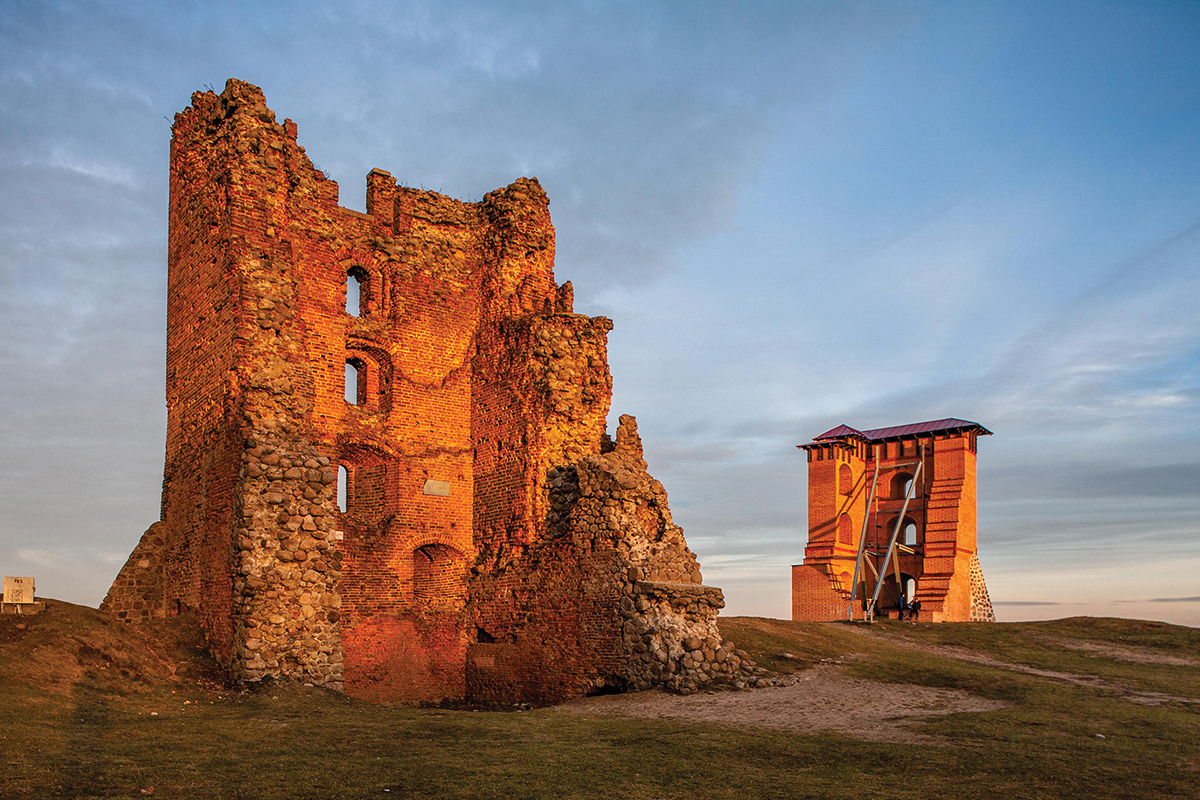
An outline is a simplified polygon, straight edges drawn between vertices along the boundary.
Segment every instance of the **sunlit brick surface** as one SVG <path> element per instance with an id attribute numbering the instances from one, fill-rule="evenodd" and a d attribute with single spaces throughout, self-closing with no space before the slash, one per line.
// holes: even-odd
<path id="1" fill-rule="evenodd" d="M 665 490 L 647 474 L 633 418 L 624 416 L 613 445 L 604 435 L 612 388 L 605 350 L 610 320 L 574 314 L 571 285 L 554 282 L 554 235 L 545 194 L 535 179 L 521 179 L 473 204 L 402 186 L 381 169 L 367 175 L 367 215 L 338 206 L 338 187 L 308 161 L 291 120 L 278 124 L 258 87 L 232 79 L 221 94 L 200 91 L 175 119 L 171 151 L 167 375 L 168 425 L 161 522 L 146 533 L 102 606 L 129 621 L 195 609 L 217 657 L 238 680 L 286 677 L 370 699 L 410 702 L 467 697 L 549 703 L 602 688 L 665 685 L 687 691 L 711 681 L 746 677 L 715 626 L 721 590 L 701 585 L 699 567 L 668 513 Z M 345 510 L 338 509 L 338 467 L 346 469 Z M 347 364 L 358 387 L 347 393 Z M 348 285 L 359 293 L 347 310 Z"/>
<path id="2" fill-rule="evenodd" d="M 902 527 L 896 541 L 910 552 L 899 551 L 886 571 L 877 614 L 897 616 L 899 595 L 895 576 L 897 562 L 902 583 L 915 583 L 915 599 L 920 601 L 919 619 L 926 621 L 995 621 L 976 551 L 976 440 L 988 431 L 979 426 L 904 435 L 877 441 L 851 434 L 804 445 L 809 461 L 808 540 L 802 565 L 793 566 L 792 619 L 816 621 L 864 617 L 863 598 L 873 593 L 876 581 L 872 565 L 879 570 L 899 520 Z M 866 552 L 853 607 L 850 602 L 856 563 L 865 520 Z M 912 500 L 904 510 L 905 487 L 917 472 L 917 463 L 923 464 Z"/>

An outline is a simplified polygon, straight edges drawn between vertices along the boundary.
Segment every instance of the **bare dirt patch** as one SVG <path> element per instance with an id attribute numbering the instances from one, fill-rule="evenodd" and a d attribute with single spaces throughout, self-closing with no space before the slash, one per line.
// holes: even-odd
<path id="1" fill-rule="evenodd" d="M 1200 666 L 1200 660 L 1178 656 L 1173 656 L 1149 650 L 1085 641 L 1074 641 L 1059 637 L 1045 637 L 1056 646 L 1082 651 L 1094 656 L 1130 663 L 1171 665 L 1172 666 Z"/>
<path id="2" fill-rule="evenodd" d="M 937 743 L 938 739 L 913 730 L 912 726 L 930 718 L 951 713 L 992 711 L 1005 707 L 1005 703 L 972 696 L 962 691 L 877 682 L 849 676 L 843 667 L 822 665 L 796 674 L 791 685 L 743 691 L 726 691 L 682 696 L 653 691 L 583 698 L 557 707 L 559 712 L 679 720 L 804 733 L 831 732 L 868 741 Z"/>

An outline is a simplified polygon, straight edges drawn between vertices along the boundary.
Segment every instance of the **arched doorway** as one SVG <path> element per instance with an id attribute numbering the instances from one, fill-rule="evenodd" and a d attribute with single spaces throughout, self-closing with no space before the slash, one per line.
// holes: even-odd
<path id="1" fill-rule="evenodd" d="M 879 615 L 890 612 L 897 612 L 901 607 L 907 609 L 912 600 L 916 596 L 917 582 L 913 576 L 902 572 L 900 578 L 899 589 L 897 584 L 894 572 L 889 571 L 889 574 L 885 577 L 876 608 Z M 901 589 L 903 590 L 903 603 L 901 603 L 902 594 Z"/>

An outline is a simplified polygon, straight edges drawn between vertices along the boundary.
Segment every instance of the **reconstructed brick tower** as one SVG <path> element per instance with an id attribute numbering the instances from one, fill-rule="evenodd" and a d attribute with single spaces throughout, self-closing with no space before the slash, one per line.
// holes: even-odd
<path id="1" fill-rule="evenodd" d="M 906 602 L 920 600 L 920 621 L 995 621 L 977 555 L 976 536 L 976 439 L 991 432 L 976 423 L 952 418 L 937 421 L 862 431 L 841 425 L 798 447 L 807 451 L 809 466 L 809 534 L 803 564 L 792 566 L 793 620 L 826 621 L 864 616 L 881 572 L 884 578 L 875 608 L 881 613 L 898 614 L 902 588 Z M 899 521 L 900 525 L 891 559 L 887 554 Z M 853 586 L 857 566 L 858 587 Z"/>
<path id="2" fill-rule="evenodd" d="M 573 314 L 571 285 L 554 283 L 554 235 L 545 194 L 535 179 L 522 179 L 471 204 L 401 186 L 381 169 L 368 174 L 366 215 L 338 206 L 338 186 L 311 165 L 290 119 L 278 125 L 259 88 L 231 79 L 220 95 L 199 91 L 174 123 L 171 153 L 167 377 L 168 426 L 161 514 L 122 569 L 102 607 L 128 621 L 194 609 L 218 658 L 241 680 L 288 677 L 370 699 L 410 701 L 458 698 L 551 702 L 606 687 L 641 688 L 662 684 L 684 690 L 738 674 L 739 660 L 725 649 L 714 620 L 723 602 L 720 590 L 702 585 L 699 566 L 671 518 L 662 486 L 647 474 L 633 417 L 622 417 L 614 444 L 604 433 L 612 389 L 605 349 L 610 320 Z"/>

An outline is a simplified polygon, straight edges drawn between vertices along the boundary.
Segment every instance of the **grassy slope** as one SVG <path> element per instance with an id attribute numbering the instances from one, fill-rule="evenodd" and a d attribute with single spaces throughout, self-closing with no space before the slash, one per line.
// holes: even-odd
<path id="1" fill-rule="evenodd" d="M 193 644 L 195 629 L 162 625 L 139 632 L 110 622 L 91 609 L 55 602 L 40 618 L 0 618 L 0 787 L 2 797 L 142 797 L 150 785 L 155 797 L 271 798 L 496 797 L 744 798 L 748 797 L 897 798 L 1195 798 L 1200 781 L 1200 707 L 1175 703 L 1152 707 L 1132 703 L 1111 689 L 1094 689 L 923 653 L 893 644 L 893 639 L 968 647 L 999 658 L 1059 671 L 1095 675 L 1136 688 L 1196 696 L 1197 667 L 1125 663 L 1062 647 L 1063 640 L 1101 643 L 1192 658 L 1200 657 L 1200 630 L 1116 619 L 1011 625 L 874 626 L 877 637 L 863 637 L 841 626 L 740 618 L 723 620 L 723 631 L 764 665 L 789 670 L 836 658 L 861 677 L 957 688 L 1012 702 L 1006 710 L 947 716 L 923 728 L 944 737 L 948 746 L 872 744 L 829 735 L 808 736 L 667 722 L 585 717 L 546 710 L 505 713 L 396 708 L 362 703 L 319 691 L 278 685 L 246 694 L 222 688 Z"/>

